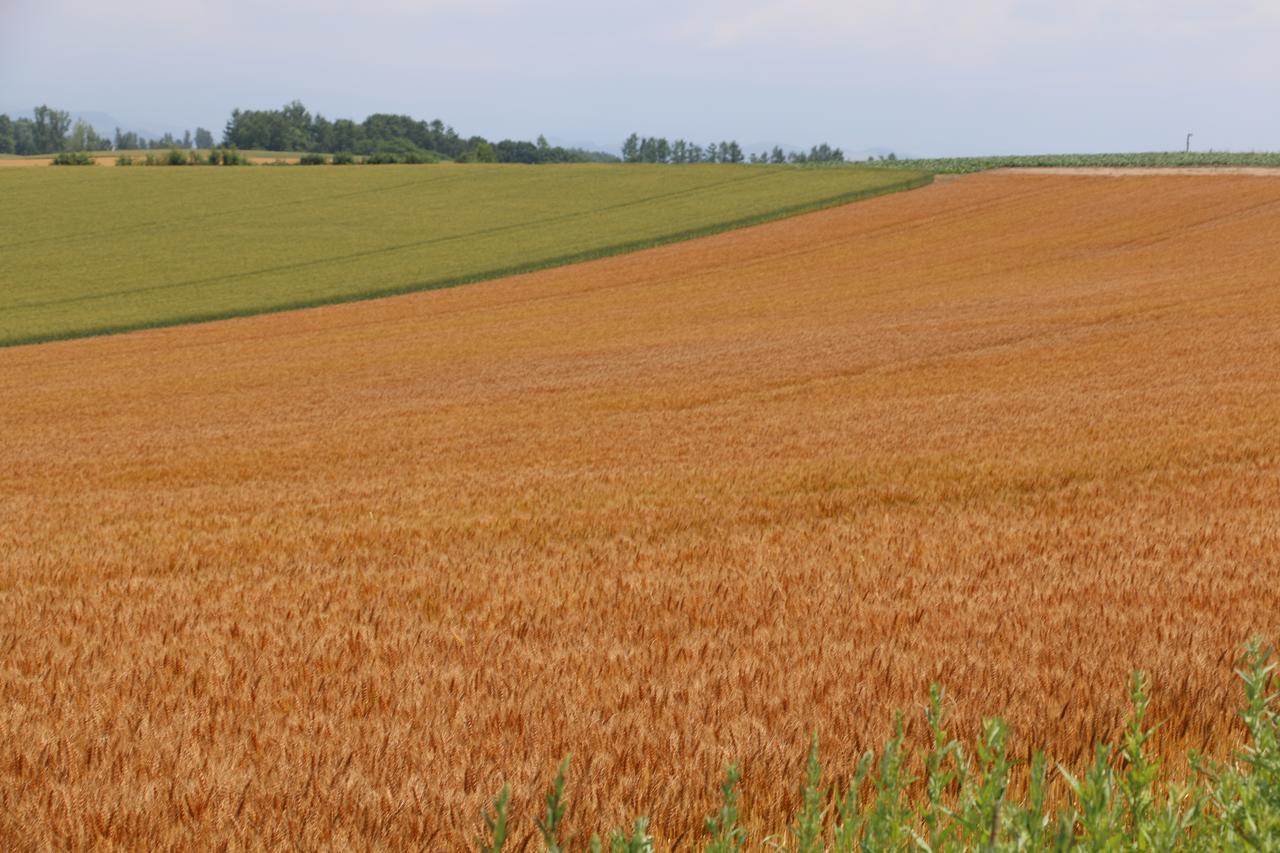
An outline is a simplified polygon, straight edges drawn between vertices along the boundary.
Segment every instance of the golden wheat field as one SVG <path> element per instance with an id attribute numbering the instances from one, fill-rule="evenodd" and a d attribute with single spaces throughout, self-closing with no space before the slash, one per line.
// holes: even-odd
<path id="1" fill-rule="evenodd" d="M 1280 637 L 1280 179 L 1245 176 L 1108 178 L 986 174 L 683 244 L 469 287 L 284 314 L 0 351 L 0 834 L 5 846 L 461 848 L 479 833 L 481 810 L 508 781 L 521 838 L 561 757 L 572 752 L 567 826 L 578 838 L 647 813 L 662 846 L 687 844 L 714 808 L 722 767 L 741 759 L 748 821 L 778 828 L 796 805 L 807 738 L 819 731 L 828 768 L 843 773 L 888 733 L 897 708 L 917 731 L 929 682 L 942 681 L 958 733 L 997 713 L 1011 722 L 1019 751 L 1042 744 L 1067 765 L 1121 726 L 1130 670 L 1151 671 L 1160 750 L 1232 747 L 1238 694 L 1230 663 L 1250 633 Z"/>

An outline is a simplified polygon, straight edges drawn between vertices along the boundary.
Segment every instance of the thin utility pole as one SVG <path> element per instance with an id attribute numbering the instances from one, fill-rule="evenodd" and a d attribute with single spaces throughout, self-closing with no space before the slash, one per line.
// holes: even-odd
<path id="1" fill-rule="evenodd" d="M 1189 132 L 1186 137 L 1186 153 L 1189 153 L 1190 149 L 1190 145 L 1193 134 Z"/>

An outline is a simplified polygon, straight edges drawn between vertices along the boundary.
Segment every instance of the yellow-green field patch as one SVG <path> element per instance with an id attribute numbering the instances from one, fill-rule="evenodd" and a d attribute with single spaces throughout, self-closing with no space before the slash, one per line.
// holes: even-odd
<path id="1" fill-rule="evenodd" d="M 13 345 L 267 312 L 449 286 L 687 238 L 925 183 L 927 174 L 884 171 L 719 165 L 679 167 L 626 165 L 512 166 L 426 166 L 246 168 L 16 169 L 0 172 L 0 345 Z"/>

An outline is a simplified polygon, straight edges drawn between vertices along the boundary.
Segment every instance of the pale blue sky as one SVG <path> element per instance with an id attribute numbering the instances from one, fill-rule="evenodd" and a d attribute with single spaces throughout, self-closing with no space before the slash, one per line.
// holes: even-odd
<path id="1" fill-rule="evenodd" d="M 232 107 L 275 107 L 295 97 L 330 117 L 362 117 L 373 110 L 443 118 L 462 132 L 494 138 L 548 136 L 616 147 L 630 130 L 656 135 L 805 145 L 824 140 L 853 151 L 879 146 L 920 155 L 1179 149 L 1188 130 L 1197 148 L 1280 150 L 1280 0 L 954 0 L 788 0 L 656 0 L 624 4 L 563 0 L 528 3 L 505 0 L 274 0 L 260 5 L 224 0 L 0 0 L 0 110 L 24 112 L 41 102 L 74 111 L 103 111 L 135 126 L 157 132 L 205 125 L 218 132 Z"/>

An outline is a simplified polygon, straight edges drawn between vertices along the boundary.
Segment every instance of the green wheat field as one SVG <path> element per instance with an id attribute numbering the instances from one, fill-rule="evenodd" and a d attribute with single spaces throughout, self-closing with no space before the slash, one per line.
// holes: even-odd
<path id="1" fill-rule="evenodd" d="M 334 168 L 31 168 L 0 172 L 0 347 L 260 313 L 444 287 L 557 265 L 702 235 L 927 183 L 931 176 L 917 172 L 781 167 L 586 165 L 526 167 L 446 165 Z"/>

